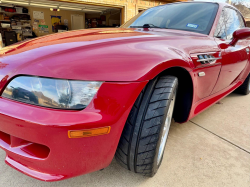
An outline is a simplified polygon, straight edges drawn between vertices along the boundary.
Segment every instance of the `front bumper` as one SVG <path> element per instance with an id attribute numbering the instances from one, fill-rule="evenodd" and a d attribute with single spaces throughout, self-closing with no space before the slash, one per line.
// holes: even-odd
<path id="1" fill-rule="evenodd" d="M 45 181 L 56 181 L 84 174 L 105 168 L 111 163 L 117 147 L 121 133 L 131 108 L 137 97 L 147 83 L 148 82 L 124 83 L 104 83 L 92 101 L 87 108 L 81 111 L 67 111 L 51 109 L 30 105 L 9 100 L 0 97 L 0 147 L 6 151 L 6 163 L 18 170 L 34 178 Z M 105 126 L 111 126 L 111 130 L 109 134 L 92 137 L 72 139 L 68 138 L 68 130 L 78 130 L 96 128 Z"/>

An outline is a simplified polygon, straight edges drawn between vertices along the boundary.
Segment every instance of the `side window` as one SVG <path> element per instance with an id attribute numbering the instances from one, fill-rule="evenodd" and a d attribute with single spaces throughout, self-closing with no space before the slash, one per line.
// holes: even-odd
<path id="1" fill-rule="evenodd" d="M 238 12 L 233 9 L 229 8 L 225 8 L 224 13 L 224 21 L 226 28 L 226 39 L 232 39 L 232 35 L 234 31 L 240 28 L 246 27 L 245 26 L 241 16 Z"/>
<path id="2" fill-rule="evenodd" d="M 225 17 L 224 19 L 224 11 L 222 11 L 222 12 L 219 19 L 214 35 L 214 37 L 225 39 L 226 39 L 226 29 L 224 21 Z"/>

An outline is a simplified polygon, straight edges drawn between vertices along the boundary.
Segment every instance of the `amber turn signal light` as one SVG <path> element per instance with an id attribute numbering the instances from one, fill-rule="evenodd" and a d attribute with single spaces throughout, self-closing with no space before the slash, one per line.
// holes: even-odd
<path id="1" fill-rule="evenodd" d="M 107 127 L 96 128 L 92 129 L 84 130 L 68 131 L 68 137 L 71 138 L 78 138 L 89 137 L 102 135 L 109 134 L 111 129 L 111 127 L 109 126 Z"/>

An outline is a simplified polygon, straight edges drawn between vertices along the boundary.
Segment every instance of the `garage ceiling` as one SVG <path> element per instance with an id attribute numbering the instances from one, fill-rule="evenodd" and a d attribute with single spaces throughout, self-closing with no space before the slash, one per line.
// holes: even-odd
<path id="1" fill-rule="evenodd" d="M 55 1 L 43 0 L 39 0 L 33 1 L 35 0 L 17 0 L 19 1 L 11 0 L 0 0 L 0 4 L 1 2 L 2 6 L 9 5 L 13 5 L 27 6 L 48 8 L 52 8 L 65 10 L 78 11 L 82 11 L 88 13 L 97 13 L 97 12 L 101 13 L 105 13 L 109 11 L 115 10 L 119 10 L 121 9 L 113 8 L 98 6 L 88 5 L 72 3 L 59 2 Z"/>

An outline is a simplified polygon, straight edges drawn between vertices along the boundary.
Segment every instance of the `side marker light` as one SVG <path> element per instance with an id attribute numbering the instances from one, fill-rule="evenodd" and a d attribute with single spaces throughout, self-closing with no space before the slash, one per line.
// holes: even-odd
<path id="1" fill-rule="evenodd" d="M 76 130 L 68 131 L 68 137 L 71 138 L 78 138 L 89 137 L 102 135 L 109 134 L 111 129 L 111 128 L 109 125 L 108 127 L 104 127 L 91 129 L 83 130 Z"/>

